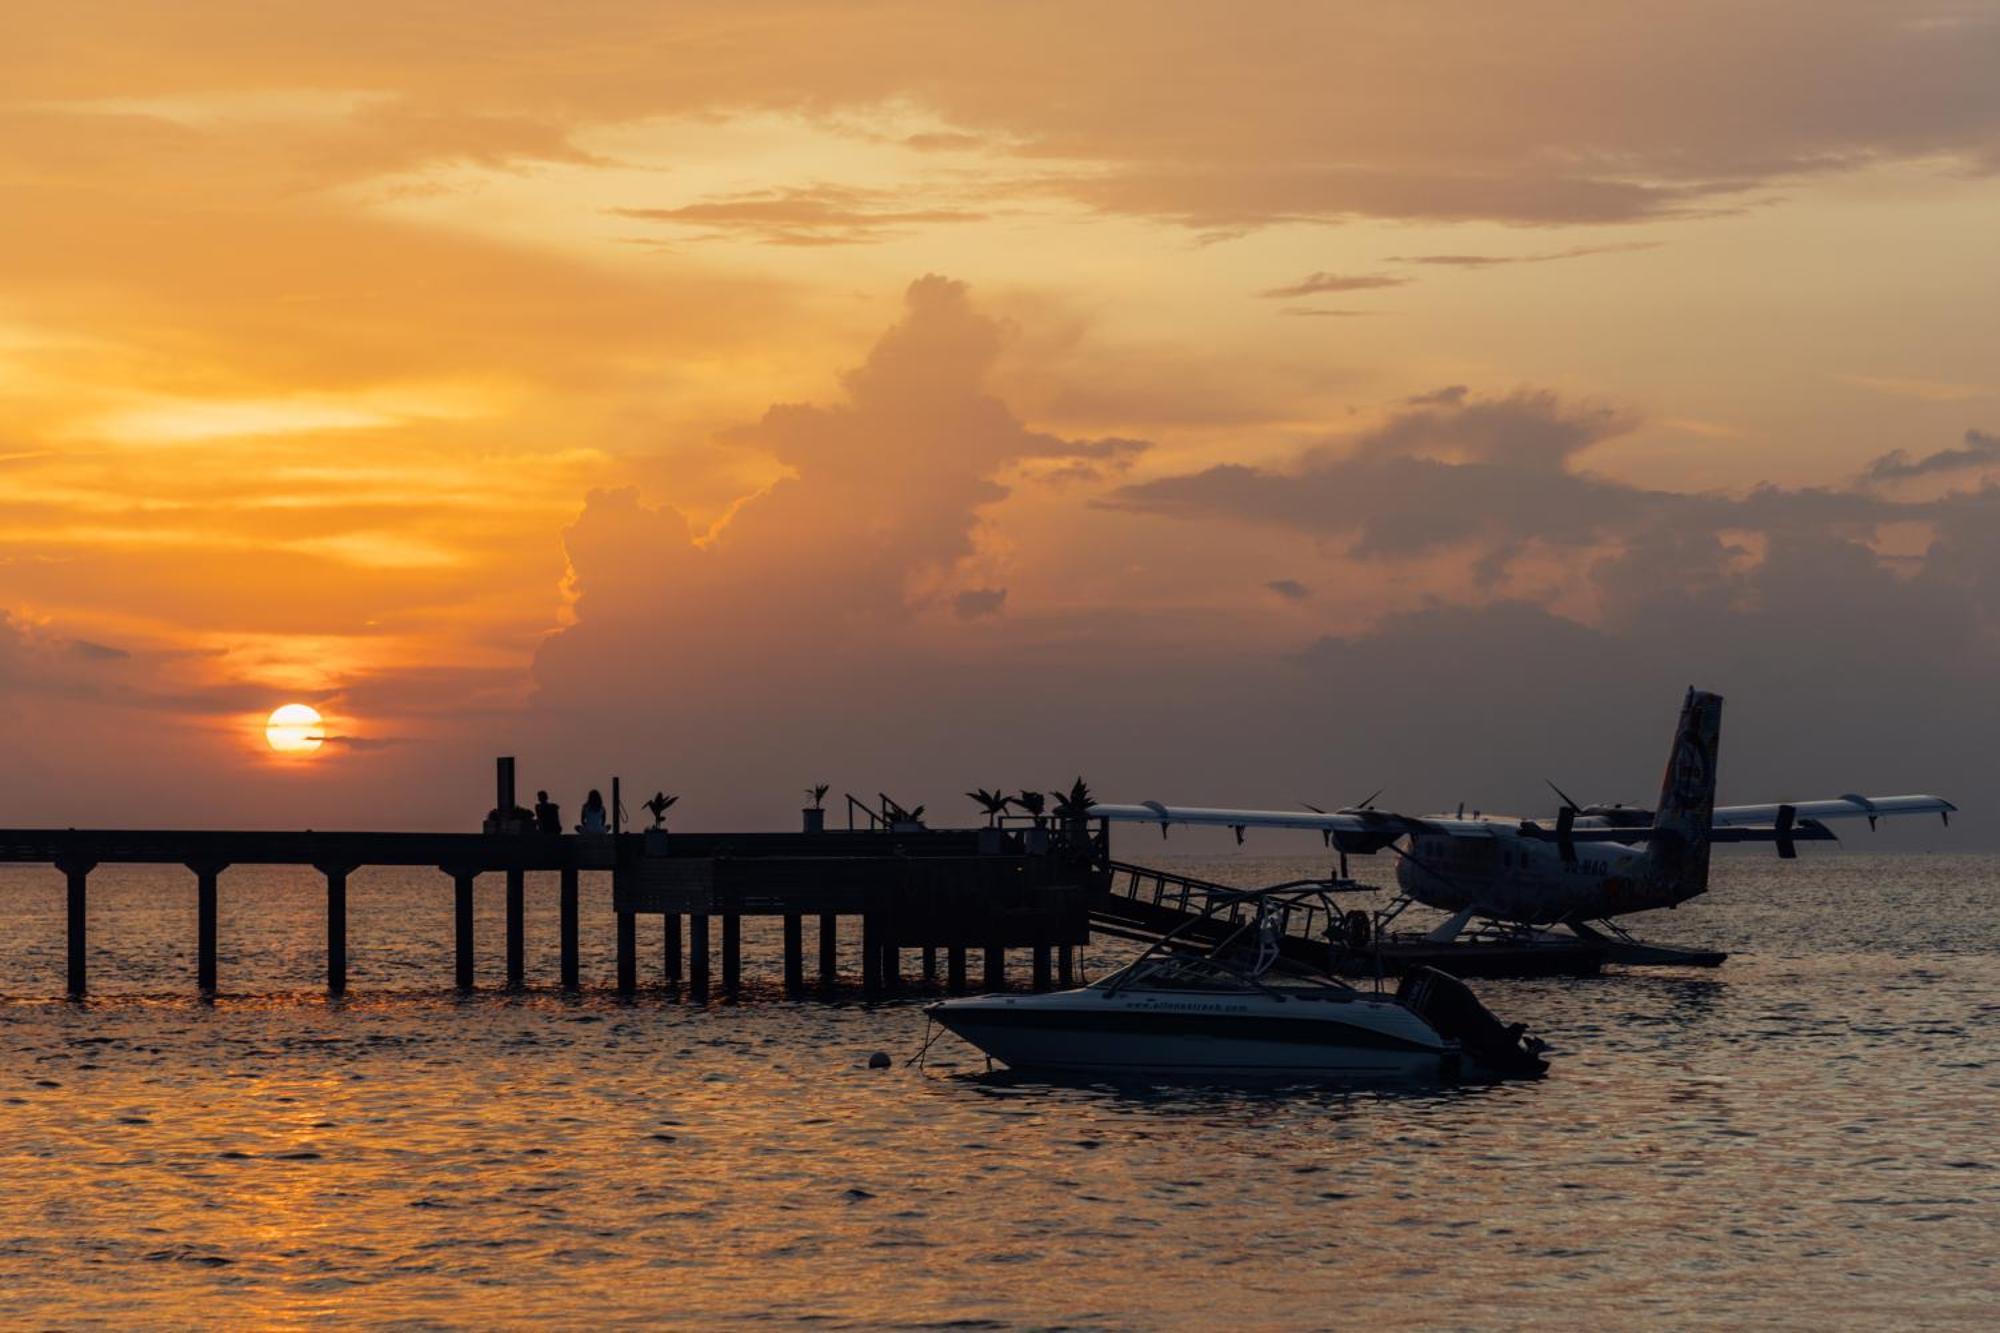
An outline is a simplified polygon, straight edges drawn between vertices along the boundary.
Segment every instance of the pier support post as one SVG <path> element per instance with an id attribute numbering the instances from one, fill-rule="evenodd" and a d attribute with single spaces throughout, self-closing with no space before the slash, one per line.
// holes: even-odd
<path id="1" fill-rule="evenodd" d="M 830 987 L 836 984 L 838 977 L 837 942 L 838 936 L 838 916 L 834 914 L 821 914 L 819 918 L 818 943 L 818 964 L 819 984 L 824 987 Z"/>
<path id="2" fill-rule="evenodd" d="M 893 934 L 885 922 L 882 932 L 883 937 L 881 973 L 885 991 L 892 993 L 899 991 L 902 985 L 900 950 L 894 942 Z"/>
<path id="3" fill-rule="evenodd" d="M 515 867 L 505 872 L 506 892 L 506 964 L 507 984 L 508 990 L 521 990 L 525 984 L 525 872 Z"/>
<path id="4" fill-rule="evenodd" d="M 689 914 L 688 956 L 690 997 L 699 1002 L 705 1002 L 708 998 L 710 978 L 709 919 L 708 914 Z"/>
<path id="5" fill-rule="evenodd" d="M 963 994 L 967 988 L 966 947 L 961 944 L 954 944 L 947 947 L 947 990 L 953 994 Z"/>
<path id="6" fill-rule="evenodd" d="M 663 979 L 667 985 L 678 986 L 684 979 L 682 930 L 681 916 L 677 913 L 665 913 L 663 917 Z"/>
<path id="7" fill-rule="evenodd" d="M 984 950 L 984 972 L 983 985 L 987 991 L 999 991 L 1005 988 L 1005 951 L 1003 947 L 987 946 Z"/>
<path id="8" fill-rule="evenodd" d="M 197 987 L 203 997 L 212 998 L 217 990 L 217 933 L 218 883 L 221 866 L 204 864 L 190 866 L 197 878 Z"/>
<path id="9" fill-rule="evenodd" d="M 882 929 L 878 914 L 870 912 L 863 915 L 862 928 L 863 988 L 865 996 L 874 997 L 880 994 L 883 984 Z"/>
<path id="10" fill-rule="evenodd" d="M 65 874 L 67 883 L 67 994 L 74 999 L 83 998 L 87 988 L 87 878 L 95 863 L 70 860 L 57 863 L 57 867 Z"/>
<path id="11" fill-rule="evenodd" d="M 733 998 L 738 994 L 740 983 L 741 953 L 741 916 L 734 911 L 723 914 L 721 927 L 722 989 L 725 996 Z"/>
<path id="12" fill-rule="evenodd" d="M 560 919 L 561 985 L 564 990 L 574 992 L 580 988 L 579 945 L 579 871 L 574 865 L 561 867 L 560 876 Z"/>
<path id="13" fill-rule="evenodd" d="M 347 985 L 347 881 L 350 870 L 344 866 L 317 866 L 326 879 L 327 988 L 330 996 L 345 995 Z"/>
<path id="14" fill-rule="evenodd" d="M 1058 983 L 1065 988 L 1072 987 L 1075 983 L 1075 953 L 1073 945 L 1065 943 L 1059 946 L 1057 955 Z"/>
<path id="15" fill-rule="evenodd" d="M 454 881 L 455 915 L 455 985 L 460 992 L 470 992 L 474 985 L 474 886 L 478 872 L 470 870 L 455 870 L 450 872 Z"/>
<path id="16" fill-rule="evenodd" d="M 622 997 L 630 997 L 636 992 L 637 976 L 636 914 L 620 910 L 616 915 L 616 993 Z"/>
<path id="17" fill-rule="evenodd" d="M 784 985 L 788 996 L 797 997 L 803 992 L 803 920 L 801 914 L 789 913 L 783 916 Z"/>
<path id="18" fill-rule="evenodd" d="M 922 976 L 924 983 L 933 984 L 938 980 L 938 972 L 937 951 L 935 945 L 927 945 L 922 948 Z"/>
<path id="19" fill-rule="evenodd" d="M 1051 949 L 1047 943 L 1038 943 L 1033 948 L 1033 987 L 1038 993 L 1052 989 Z"/>

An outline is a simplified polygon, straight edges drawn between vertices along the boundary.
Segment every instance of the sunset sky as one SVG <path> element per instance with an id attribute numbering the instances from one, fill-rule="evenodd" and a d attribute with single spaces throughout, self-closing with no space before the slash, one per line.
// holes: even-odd
<path id="1" fill-rule="evenodd" d="M 1967 0 L 1721 4 L 1004 4 L 26 3 L 0 20 L 0 823 L 463 827 L 483 813 L 498 752 L 572 808 L 590 784 L 678 791 L 686 826 L 786 825 L 813 781 L 971 817 L 960 791 L 1089 778 L 1107 797 L 1240 804 L 1350 801 L 1385 783 L 1398 805 L 1544 806 L 1544 776 L 1593 799 L 1649 799 L 1682 687 L 1725 693 L 1724 799 L 1937 790 L 1969 808 L 1950 846 L 1979 845 L 2000 788 L 2000 4 Z M 274 755 L 263 719 L 293 701 L 325 715 L 320 751 Z"/>

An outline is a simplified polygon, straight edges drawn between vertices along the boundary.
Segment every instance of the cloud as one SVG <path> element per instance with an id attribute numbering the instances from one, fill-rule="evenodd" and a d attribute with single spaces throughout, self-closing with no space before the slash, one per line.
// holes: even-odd
<path id="1" fill-rule="evenodd" d="M 1324 318 L 1345 318 L 1371 315 L 1378 312 L 1346 309 L 1288 306 L 1278 311 L 1281 315 L 1293 317 Z"/>
<path id="2" fill-rule="evenodd" d="M 1469 391 L 1468 386 L 1463 384 L 1452 384 L 1429 392 L 1408 397 L 1404 401 L 1405 405 L 1423 407 L 1427 406 L 1456 407 L 1463 405 Z"/>
<path id="3" fill-rule="evenodd" d="M 882 241 L 903 234 L 909 227 L 925 224 L 977 222 L 985 219 L 986 213 L 952 207 L 910 207 L 891 192 L 826 184 L 737 194 L 673 208 L 621 208 L 614 211 L 620 216 L 643 221 L 678 224 L 708 236 L 743 235 L 770 245 L 799 246 L 843 245 Z"/>
<path id="4" fill-rule="evenodd" d="M 1963 447 L 1942 450 L 1914 459 L 1905 450 L 1897 449 L 1876 458 L 1869 463 L 1862 474 L 1866 482 L 1889 482 L 1936 475 L 1949 475 L 2000 466 L 2000 436 L 1970 428 L 1965 432 Z"/>
<path id="5" fill-rule="evenodd" d="M 1408 284 L 1409 279 L 1385 275 L 1341 275 L 1319 270 L 1294 283 L 1261 291 L 1256 295 L 1265 299 L 1293 299 L 1326 293 L 1357 291 L 1393 287 Z"/>
<path id="6" fill-rule="evenodd" d="M 1562 250 L 1521 255 L 1496 255 L 1457 253 L 1389 257 L 1388 262 L 1473 269 L 1519 264 L 1536 264 L 1597 255 L 1634 252 L 1657 248 L 1661 242 L 1633 242 L 1627 243 L 1570 247 Z"/>
<path id="7" fill-rule="evenodd" d="M 1643 515 L 1658 502 L 1646 493 L 1572 472 L 1567 465 L 1576 453 L 1629 431 L 1636 422 L 1629 414 L 1607 407 L 1565 405 L 1548 393 L 1521 392 L 1505 398 L 1407 409 L 1359 436 L 1314 447 L 1284 470 L 1229 464 L 1123 486 L 1094 502 L 1105 508 L 1189 518 L 1219 518 L 1291 528 L 1344 541 L 1355 556 L 1408 558 L 1444 548 L 1481 546 L 1509 552 L 1527 540 L 1585 546 Z"/>
<path id="8" fill-rule="evenodd" d="M 1282 578 L 1269 581 L 1264 585 L 1268 590 L 1289 601 L 1302 601 L 1310 597 L 1312 591 L 1303 583 L 1293 578 Z"/>
<path id="9" fill-rule="evenodd" d="M 1003 588 L 974 588 L 959 592 L 953 599 L 953 613 L 959 620 L 973 620 L 997 615 L 1003 609 L 1008 589 Z"/>
<path id="10" fill-rule="evenodd" d="M 545 707 L 574 706 L 608 686 L 648 693 L 672 678 L 728 698 L 760 682 L 875 670 L 876 656 L 923 634 L 924 611 L 975 552 L 981 512 L 1010 494 L 999 477 L 1024 469 L 1117 469 L 1144 453 L 1146 442 L 1124 437 L 1070 439 L 1028 429 L 987 387 L 1009 330 L 973 307 L 965 285 L 933 274 L 909 285 L 902 318 L 882 335 L 863 362 L 842 376 L 843 400 L 827 406 L 777 405 L 756 422 L 721 433 L 730 448 L 766 455 L 787 474 L 763 493 L 743 502 L 713 538 L 698 546 L 686 518 L 670 505 L 647 505 L 634 486 L 594 491 L 566 533 L 575 622 L 545 641 L 536 658 L 537 697 Z M 1002 585 L 962 586 L 946 599 L 958 619 L 997 614 L 1008 594 Z"/>

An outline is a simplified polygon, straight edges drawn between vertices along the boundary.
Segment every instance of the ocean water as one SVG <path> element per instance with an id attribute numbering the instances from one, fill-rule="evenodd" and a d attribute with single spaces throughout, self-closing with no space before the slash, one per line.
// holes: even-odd
<path id="1" fill-rule="evenodd" d="M 46 869 L 0 872 L 0 1318 L 9 1326 L 778 1324 L 995 1327 L 1656 1325 L 1991 1326 L 2000 1297 L 2000 857 L 1877 857 L 1811 849 L 1796 863 L 1739 854 L 1720 859 L 1709 896 L 1645 924 L 1648 937 L 1732 949 L 1722 970 L 1608 973 L 1599 979 L 1478 983 L 1490 1006 L 1552 1042 L 1554 1070 L 1544 1082 L 1427 1090 L 1066 1088 L 985 1072 L 985 1061 L 947 1036 L 913 1067 L 926 1023 L 916 1004 L 790 1003 L 778 996 L 776 923 L 746 924 L 746 997 L 698 1009 L 660 988 L 621 1004 L 604 993 L 452 996 L 450 886 L 440 875 L 364 870 L 351 886 L 351 998 L 332 1004 L 321 995 L 321 887 L 309 873 L 235 868 L 221 882 L 222 998 L 192 998 L 193 879 L 181 870 L 104 867 L 92 877 L 93 999 L 62 1002 L 62 883 Z M 585 877 L 585 978 L 602 985 L 612 973 L 608 888 Z M 544 986 L 555 977 L 554 884 L 530 877 L 530 971 Z M 1239 855 L 1180 864 L 1248 884 L 1305 874 L 1312 864 Z M 499 881 L 481 887 L 482 983 L 500 970 Z M 1129 948 L 1109 941 L 1088 953 L 1092 970 L 1115 967 Z M 641 967 L 657 976 L 660 944 L 642 932 Z"/>

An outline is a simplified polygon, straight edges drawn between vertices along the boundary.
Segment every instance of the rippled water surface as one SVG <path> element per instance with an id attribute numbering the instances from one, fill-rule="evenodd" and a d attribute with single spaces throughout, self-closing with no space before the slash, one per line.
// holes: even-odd
<path id="1" fill-rule="evenodd" d="M 1480 982 L 1489 1005 L 1555 1044 L 1554 1073 L 1542 1083 L 1419 1092 L 1062 1089 L 983 1073 L 984 1061 L 946 1037 L 924 1070 L 905 1066 L 926 1026 L 916 1007 L 785 1003 L 767 988 L 778 967 L 776 931 L 746 926 L 746 966 L 761 982 L 742 1003 L 697 1009 L 673 997 L 450 996 L 450 892 L 442 876 L 363 871 L 352 887 L 352 998 L 321 999 L 320 892 L 309 875 L 236 868 L 222 880 L 222 1000 L 192 1000 L 192 878 L 182 871 L 104 868 L 92 877 L 93 1000 L 61 1003 L 62 884 L 50 871 L 0 873 L 0 1314 L 10 1325 L 599 1322 L 1307 1326 L 1366 1323 L 1899 1325 L 1991 1322 L 2000 1279 L 2000 858 L 1831 855 L 1791 862 L 1729 856 L 1708 898 L 1647 924 L 1649 936 L 1734 950 L 1721 971 L 1608 974 L 1592 981 Z M 530 880 L 531 975 L 554 977 L 554 884 Z M 586 884 L 586 977 L 610 975 L 608 890 Z M 482 981 L 499 968 L 499 885 L 481 881 Z M 1233 857 L 1203 868 L 1253 883 L 1310 867 Z M 888 1071 L 865 1067 L 875 1049 L 898 1057 Z"/>

